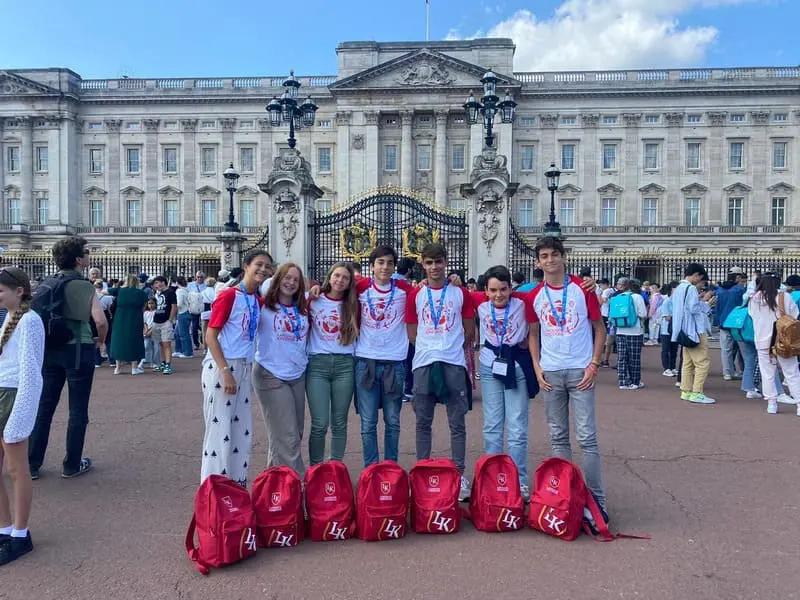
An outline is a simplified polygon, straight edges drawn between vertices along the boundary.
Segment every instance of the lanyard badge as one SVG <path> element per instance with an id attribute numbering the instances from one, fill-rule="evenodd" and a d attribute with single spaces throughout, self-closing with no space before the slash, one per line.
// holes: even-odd
<path id="1" fill-rule="evenodd" d="M 366 296 L 370 315 L 373 320 L 377 322 L 379 319 L 379 315 L 376 315 L 372 301 L 371 294 L 371 289 L 374 281 L 371 277 L 367 291 Z M 389 299 L 385 306 L 383 311 L 380 316 L 385 316 L 392 305 L 394 300 L 396 284 L 394 278 L 391 281 L 391 287 Z"/>
<path id="2" fill-rule="evenodd" d="M 254 341 L 258 325 L 259 313 L 258 302 L 254 301 L 251 307 L 249 294 L 246 291 L 244 285 L 240 283 L 239 288 L 244 296 L 245 301 L 249 318 L 248 323 L 249 331 L 248 329 L 249 341 Z"/>
<path id="3" fill-rule="evenodd" d="M 289 321 L 296 341 L 300 341 L 301 337 L 302 321 L 296 303 L 292 305 L 294 315 L 294 320 L 285 306 L 281 304 L 281 309 L 283 313 Z"/>
<path id="4" fill-rule="evenodd" d="M 438 310 L 438 312 L 434 304 L 431 289 L 428 285 L 426 287 L 431 314 L 433 322 L 434 330 L 438 330 L 438 326 L 443 310 L 444 303 L 449 281 L 446 280 L 440 296 Z"/>
<path id="5" fill-rule="evenodd" d="M 567 293 L 569 281 L 569 277 L 566 273 L 562 290 L 562 298 L 561 315 L 559 315 L 556 307 L 550 295 L 547 283 L 544 283 L 544 288 L 547 299 L 550 305 L 551 313 L 556 323 L 561 329 L 563 333 L 566 322 Z"/>

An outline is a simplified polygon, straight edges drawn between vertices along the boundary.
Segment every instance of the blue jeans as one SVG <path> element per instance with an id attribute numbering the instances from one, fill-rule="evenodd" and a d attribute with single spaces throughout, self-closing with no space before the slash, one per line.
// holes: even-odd
<path id="1" fill-rule="evenodd" d="M 186 312 L 177 314 L 177 326 L 175 338 L 176 344 L 176 352 L 177 352 L 186 356 L 193 356 L 193 347 L 190 335 L 190 327 L 192 316 L 187 310 Z"/>
<path id="2" fill-rule="evenodd" d="M 736 360 L 738 353 L 737 343 L 733 338 L 728 330 L 720 329 L 719 334 L 722 368 L 724 376 L 732 376 L 737 375 Z"/>
<path id="3" fill-rule="evenodd" d="M 160 351 L 159 344 L 156 344 L 151 336 L 143 336 L 145 351 L 145 363 L 156 365 L 160 364 Z"/>
<path id="4" fill-rule="evenodd" d="M 361 433 L 364 463 L 365 467 L 380 461 L 377 434 L 378 410 L 383 408 L 384 434 L 384 459 L 398 461 L 400 428 L 400 413 L 403 399 L 405 374 L 404 360 L 393 364 L 395 383 L 394 391 L 390 394 L 385 391 L 383 384 L 384 370 L 392 368 L 388 365 L 375 365 L 375 380 L 372 388 L 368 390 L 361 385 L 361 380 L 367 368 L 366 359 L 357 358 L 355 365 L 356 402 L 361 421 Z"/>
<path id="5" fill-rule="evenodd" d="M 558 371 L 546 371 L 544 375 L 546 380 L 552 387 L 552 391 L 542 391 L 547 414 L 551 451 L 554 456 L 572 461 L 570 441 L 569 408 L 571 402 L 574 415 L 576 438 L 580 445 L 583 453 L 582 469 L 589 489 L 593 492 L 599 504 L 605 509 L 606 499 L 602 477 L 601 463 L 596 434 L 595 407 L 595 389 L 579 390 L 576 387 L 583 377 L 584 369 L 566 369 Z"/>
<path id="6" fill-rule="evenodd" d="M 754 343 L 750 342 L 736 342 L 741 352 L 744 362 L 744 366 L 742 374 L 741 390 L 747 392 L 756 390 L 755 377 L 755 371 L 757 367 L 757 353 Z"/>
<path id="7" fill-rule="evenodd" d="M 518 469 L 520 482 L 523 485 L 530 485 L 527 466 L 528 454 L 528 431 L 529 401 L 525 376 L 520 367 L 516 368 L 517 389 L 506 389 L 504 383 L 493 376 L 491 368 L 481 363 L 480 368 L 483 415 L 484 420 L 483 431 L 485 454 L 503 453 L 504 449 L 504 428 L 508 431 L 508 452 Z"/>

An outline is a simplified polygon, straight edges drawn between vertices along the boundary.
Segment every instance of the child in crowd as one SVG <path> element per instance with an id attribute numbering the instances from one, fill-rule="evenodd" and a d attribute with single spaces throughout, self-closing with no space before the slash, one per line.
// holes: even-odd
<path id="1" fill-rule="evenodd" d="M 154 368 L 160 364 L 160 352 L 159 345 L 154 342 L 152 335 L 153 318 L 155 313 L 156 305 L 155 299 L 151 298 L 146 303 L 143 315 L 144 323 L 143 335 L 145 350 L 145 357 L 138 367 L 142 368 L 144 364 L 150 364 Z"/>

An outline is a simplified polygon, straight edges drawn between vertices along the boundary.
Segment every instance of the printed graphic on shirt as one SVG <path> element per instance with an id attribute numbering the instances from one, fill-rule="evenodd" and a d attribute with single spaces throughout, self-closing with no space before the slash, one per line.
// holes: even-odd
<path id="1" fill-rule="evenodd" d="M 338 305 L 332 308 L 316 308 L 312 305 L 311 313 L 316 328 L 321 340 L 326 341 L 338 341 L 341 327 L 340 317 Z"/>
<path id="2" fill-rule="evenodd" d="M 379 286 L 367 279 L 357 280 L 357 289 L 359 296 L 361 322 L 356 348 L 356 355 L 360 357 L 396 361 L 405 360 L 408 348 L 408 341 L 405 322 L 407 295 L 411 290 L 411 286 L 403 280 L 395 280 L 393 294 L 391 285 Z"/>
<path id="3" fill-rule="evenodd" d="M 273 330 L 275 334 L 275 339 L 279 341 L 298 342 L 303 342 L 305 337 L 306 332 L 303 328 L 301 315 L 299 322 L 293 310 L 289 309 L 288 315 L 281 310 L 274 313 L 273 320 Z M 295 331 L 298 331 L 299 339 L 295 336 Z"/>

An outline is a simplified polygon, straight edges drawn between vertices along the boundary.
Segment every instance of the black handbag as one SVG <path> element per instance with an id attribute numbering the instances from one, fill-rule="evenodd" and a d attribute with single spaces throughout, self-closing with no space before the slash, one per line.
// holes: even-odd
<path id="1" fill-rule="evenodd" d="M 681 346 L 689 348 L 694 348 L 699 346 L 699 342 L 695 341 L 683 331 L 682 324 L 685 313 L 685 311 L 682 315 L 681 327 L 678 333 L 676 342 Z M 685 302 L 688 295 L 688 286 L 687 286 L 684 297 L 684 311 L 685 309 Z M 673 312 L 674 315 L 674 309 Z"/>

